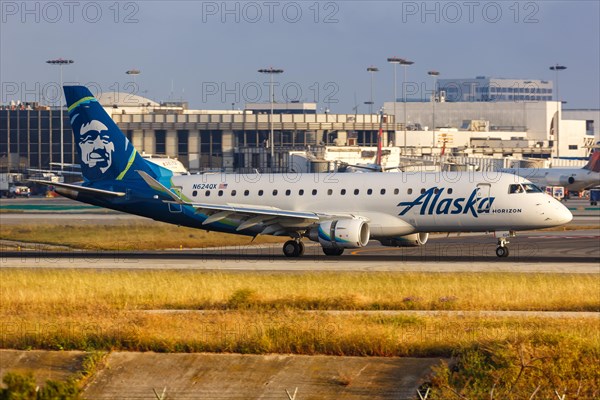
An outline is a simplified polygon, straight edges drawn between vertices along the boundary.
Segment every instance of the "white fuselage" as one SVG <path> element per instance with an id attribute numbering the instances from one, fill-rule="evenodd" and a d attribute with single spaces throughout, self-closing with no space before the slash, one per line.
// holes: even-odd
<path id="1" fill-rule="evenodd" d="M 510 184 L 527 183 L 525 179 L 509 174 L 468 172 L 418 173 L 391 173 L 351 174 L 336 173 L 324 174 L 255 174 L 251 175 L 213 174 L 172 176 L 173 187 L 179 187 L 184 198 L 193 203 L 250 207 L 271 208 L 337 215 L 348 215 L 368 221 L 372 238 L 394 237 L 415 232 L 444 231 L 450 232 L 471 231 L 497 231 L 533 229 L 559 225 L 571 221 L 572 215 L 562 204 L 544 193 L 509 193 Z"/>

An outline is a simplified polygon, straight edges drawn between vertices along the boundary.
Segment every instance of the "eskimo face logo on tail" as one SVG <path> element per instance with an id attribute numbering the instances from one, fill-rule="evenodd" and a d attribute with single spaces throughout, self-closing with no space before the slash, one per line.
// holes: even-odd
<path id="1" fill-rule="evenodd" d="M 112 164 L 112 159 L 115 147 L 110 138 L 107 126 L 98 120 L 93 120 L 88 123 L 81 126 L 79 134 L 79 145 L 81 152 L 81 158 L 83 163 L 93 170 L 98 170 L 103 174 L 109 169 Z"/>
<path id="2" fill-rule="evenodd" d="M 432 187 L 428 189 L 413 201 L 399 203 L 398 206 L 404 207 L 398 215 L 403 216 L 414 207 L 420 207 L 419 214 L 424 215 L 470 214 L 477 219 L 480 213 L 489 213 L 495 197 L 478 197 L 479 188 L 473 190 L 468 199 L 464 197 L 452 198 L 444 194 L 445 188 Z"/>

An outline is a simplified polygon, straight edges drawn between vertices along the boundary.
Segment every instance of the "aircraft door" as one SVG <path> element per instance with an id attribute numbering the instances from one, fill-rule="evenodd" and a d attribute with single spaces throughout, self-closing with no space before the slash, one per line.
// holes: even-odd
<path id="1" fill-rule="evenodd" d="M 480 200 L 478 210 L 480 212 L 489 212 L 492 203 L 490 199 L 491 197 L 491 184 L 487 183 L 481 183 L 477 185 L 478 193 L 477 191 L 477 196 Z"/>
<path id="2" fill-rule="evenodd" d="M 182 205 L 180 204 L 172 203 L 168 203 L 170 213 L 181 213 L 182 211 Z M 176 186 L 171 188 L 171 190 L 179 197 L 183 196 L 182 195 L 182 187 L 181 187 Z"/>

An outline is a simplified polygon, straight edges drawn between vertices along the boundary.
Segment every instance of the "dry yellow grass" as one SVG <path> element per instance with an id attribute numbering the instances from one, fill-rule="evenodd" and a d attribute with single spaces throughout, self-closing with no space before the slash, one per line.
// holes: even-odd
<path id="1" fill-rule="evenodd" d="M 74 312 L 104 308 L 115 310 L 180 309 L 244 309 L 363 310 L 533 310 L 556 311 L 600 311 L 600 301 L 597 275 L 575 274 L 464 273 L 345 273 L 325 272 L 287 273 L 254 273 L 187 271 L 152 271 L 146 270 L 124 271 L 1 269 L 0 311 L 4 313 L 51 313 L 54 306 Z"/>
<path id="2" fill-rule="evenodd" d="M 75 223 L 71 224 L 65 224 L 15 225 L 8 225 L 0 226 L 0 239 L 11 240 L 32 243 L 38 243 L 69 246 L 74 248 L 96 250 L 149 250 L 175 248 L 199 248 L 221 246 L 243 245 L 248 244 L 252 241 L 252 237 L 215 232 L 208 232 L 203 230 L 158 223 L 129 223 L 125 225 L 105 224 L 88 224 Z M 281 242 L 286 239 L 269 236 L 259 236 L 253 243 L 266 243 Z"/>
<path id="3" fill-rule="evenodd" d="M 575 399 L 593 398 L 599 393 L 600 334 L 597 318 L 487 317 L 439 315 L 433 316 L 339 313 L 319 311 L 325 309 L 402 309 L 406 308 L 484 310 L 598 310 L 600 299 L 596 275 L 380 273 L 303 273 L 293 274 L 227 273 L 188 271 L 96 271 L 0 269 L 0 347 L 21 349 L 192 352 L 276 353 L 378 356 L 457 357 L 456 366 L 440 367 L 432 380 L 432 398 L 448 399 L 459 393 L 465 398 L 489 398 L 494 390 L 498 399 L 527 399 L 538 385 L 541 398 L 559 388 Z M 522 375 L 519 371 L 524 361 L 527 367 Z"/>

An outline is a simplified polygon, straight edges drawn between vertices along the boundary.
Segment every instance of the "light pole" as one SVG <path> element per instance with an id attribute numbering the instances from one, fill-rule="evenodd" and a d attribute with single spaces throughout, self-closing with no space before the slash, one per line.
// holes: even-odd
<path id="1" fill-rule="evenodd" d="M 556 130 L 555 128 L 556 136 L 556 157 L 559 158 L 559 136 L 560 114 L 560 100 L 559 93 L 558 72 L 568 69 L 566 66 L 562 66 L 557 63 L 548 69 L 555 71 L 556 81 L 556 93 L 557 109 L 557 113 Z"/>
<path id="2" fill-rule="evenodd" d="M 137 69 L 133 69 L 126 71 L 127 76 L 128 75 L 131 75 L 133 78 L 134 87 L 136 84 L 136 76 L 142 73 L 141 72 L 141 71 Z"/>
<path id="3" fill-rule="evenodd" d="M 264 69 L 259 69 L 258 72 L 260 73 L 269 74 L 270 78 L 270 87 L 269 96 L 271 105 L 270 126 L 270 135 L 269 140 L 271 159 L 271 166 L 273 165 L 274 159 L 274 148 L 273 113 L 274 102 L 273 89 L 273 75 L 283 73 L 283 69 L 276 69 L 271 67 Z"/>
<path id="4" fill-rule="evenodd" d="M 75 62 L 72 60 L 67 60 L 61 58 L 52 60 L 45 61 L 49 64 L 54 65 L 59 65 L 60 69 L 60 86 L 59 90 L 60 98 L 59 96 L 60 118 L 60 146 L 61 166 L 61 170 L 65 169 L 64 168 L 64 146 L 63 123 L 63 104 L 62 100 L 63 84 L 63 65 L 69 65 Z"/>
<path id="5" fill-rule="evenodd" d="M 406 156 L 407 129 L 407 115 L 406 92 L 406 80 L 407 68 L 408 66 L 413 64 L 414 62 L 403 59 L 402 59 L 400 63 L 400 65 L 404 66 L 404 70 L 403 91 L 404 113 L 404 147 L 403 152 Z"/>
<path id="6" fill-rule="evenodd" d="M 373 106 L 374 102 L 373 93 L 373 89 L 374 73 L 379 71 L 378 67 L 372 66 L 371 66 L 367 68 L 367 71 L 370 72 L 371 76 L 371 90 L 370 101 L 368 102 L 369 106 L 369 113 L 372 114 L 373 112 Z"/>
<path id="7" fill-rule="evenodd" d="M 397 100 L 397 65 L 401 63 L 403 59 L 396 57 L 391 57 L 386 60 L 390 63 L 393 64 L 394 68 L 393 67 L 394 79 L 394 92 L 393 105 L 394 123 L 393 127 L 394 127 L 393 131 L 395 136 L 397 124 L 396 106 Z M 394 141 L 395 143 L 396 139 L 394 136 Z"/>
<path id="8" fill-rule="evenodd" d="M 433 78 L 432 105 L 432 157 L 433 155 L 433 149 L 435 146 L 435 106 L 437 95 L 437 77 L 441 74 L 437 71 L 433 70 L 432 71 L 428 71 L 428 75 L 432 76 Z"/>

